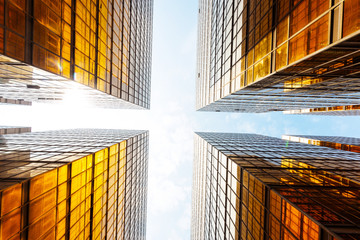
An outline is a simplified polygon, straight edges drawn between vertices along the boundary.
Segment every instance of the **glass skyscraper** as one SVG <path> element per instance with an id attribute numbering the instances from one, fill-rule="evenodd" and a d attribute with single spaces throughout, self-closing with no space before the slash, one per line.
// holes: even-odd
<path id="1" fill-rule="evenodd" d="M 103 107 L 118 108 L 150 108 L 150 92 L 152 36 L 153 0 L 15 0 L 0 0 L 0 97 L 16 100 L 55 102 L 76 97 L 78 101 Z"/>
<path id="2" fill-rule="evenodd" d="M 360 55 L 358 48 L 360 41 L 360 2 L 356 0 L 339 0 L 335 1 L 323 0 L 261 0 L 257 1 L 247 0 L 239 0 L 235 1 L 225 0 L 214 1 L 210 0 L 199 0 L 199 16 L 197 74 L 197 110 L 204 111 L 258 112 L 278 111 L 353 105 L 360 105 L 359 59 Z"/>
<path id="3" fill-rule="evenodd" d="M 193 181 L 191 239 L 262 239 L 277 240 L 281 239 L 334 240 L 354 240 L 360 238 L 360 186 L 359 182 L 360 158 L 359 153 L 288 141 L 276 138 L 253 134 L 211 133 L 200 132 L 195 137 L 195 155 L 193 175 Z"/>
<path id="4" fill-rule="evenodd" d="M 0 98 L 0 105 L 5 104 L 10 104 L 25 105 L 31 105 L 31 102 L 22 100 L 23 99 L 9 99 L 1 97 Z"/>
<path id="5" fill-rule="evenodd" d="M 1 204 L 0 215 L 0 239 L 145 239 L 146 225 L 146 211 L 148 151 L 148 131 L 88 129 L 69 130 L 40 132 L 3 135 L 0 142 L 0 200 Z"/>
<path id="6" fill-rule="evenodd" d="M 286 111 L 283 113 L 288 114 L 298 114 L 319 115 L 340 116 L 355 116 L 360 115 L 360 105 L 349 105 L 345 106 L 325 107 L 320 108 L 308 109 L 292 110 Z"/>
<path id="7" fill-rule="evenodd" d="M 282 138 L 284 140 L 309 144 L 333 148 L 341 150 L 356 152 L 360 153 L 360 139 L 358 138 L 345 137 L 331 136 L 322 136 L 300 135 L 283 135 Z"/>
<path id="8" fill-rule="evenodd" d="M 11 134 L 23 133 L 27 132 L 31 132 L 31 127 L 22 127 L 6 126 L 0 126 L 0 135 Z"/>

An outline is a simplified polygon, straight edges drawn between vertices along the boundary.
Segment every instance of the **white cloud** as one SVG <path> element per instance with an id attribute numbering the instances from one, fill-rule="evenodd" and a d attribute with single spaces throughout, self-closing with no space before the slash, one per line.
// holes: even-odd
<path id="1" fill-rule="evenodd" d="M 161 214 L 165 212 L 173 211 L 175 209 L 179 206 L 181 202 L 185 200 L 187 195 L 187 187 L 179 185 L 173 180 L 165 180 L 161 177 L 151 177 L 149 180 L 149 191 L 148 202 L 149 210 L 150 214 L 154 214 L 157 215 Z"/>
<path id="2" fill-rule="evenodd" d="M 191 217 L 191 201 L 189 201 L 185 208 L 181 217 L 178 221 L 178 224 L 179 228 L 185 231 L 190 231 Z M 188 191 L 188 195 L 189 197 L 189 193 Z"/>
<path id="3" fill-rule="evenodd" d="M 311 120 L 315 123 L 319 122 L 320 120 L 321 122 L 321 118 L 317 116 L 311 116 Z"/>
<path id="4" fill-rule="evenodd" d="M 258 131 L 258 129 L 255 123 L 254 122 L 246 121 L 241 121 L 241 122 L 237 124 L 237 128 L 236 130 L 241 133 L 254 133 Z"/>

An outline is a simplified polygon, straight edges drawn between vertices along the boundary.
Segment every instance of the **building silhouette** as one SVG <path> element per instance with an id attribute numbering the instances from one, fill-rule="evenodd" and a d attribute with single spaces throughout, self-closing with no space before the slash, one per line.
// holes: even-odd
<path id="1" fill-rule="evenodd" d="M 148 131 L 89 129 L 76 129 L 70 130 L 52 131 L 3 135 L 4 143 L 0 145 L 0 162 L 1 166 L 0 179 L 1 206 L 0 229 L 1 239 L 145 239 L 146 225 L 147 170 L 148 152 Z"/>
<path id="2" fill-rule="evenodd" d="M 111 108 L 150 108 L 150 99 L 151 57 L 153 4 L 153 0 L 139 0 L 135 1 L 123 0 L 90 0 L 86 1 L 76 0 L 33 0 L 19 1 L 1 0 L 0 6 L 0 97 L 8 99 L 44 102 L 58 102 L 62 100 L 76 101 L 92 105 Z"/>
<path id="3" fill-rule="evenodd" d="M 359 58 L 358 47 L 360 43 L 360 3 L 356 0 L 334 1 L 317 0 L 313 1 L 309 0 L 291 1 L 286 0 L 232 1 L 221 1 L 199 0 L 199 17 L 197 71 L 197 109 L 201 111 L 258 112 L 294 110 L 353 105 L 360 105 Z"/>
<path id="4" fill-rule="evenodd" d="M 349 239 L 354 240 L 360 238 L 359 192 L 360 186 L 358 177 L 360 154 L 352 152 L 288 141 L 255 134 L 207 133 L 199 132 L 195 137 L 195 154 L 193 180 L 191 239 L 292 239 L 331 240 Z"/>

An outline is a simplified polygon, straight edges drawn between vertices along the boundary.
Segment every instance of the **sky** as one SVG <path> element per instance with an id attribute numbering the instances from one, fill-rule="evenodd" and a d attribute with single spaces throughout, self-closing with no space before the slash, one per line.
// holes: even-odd
<path id="1" fill-rule="evenodd" d="M 59 105 L 39 104 L 34 103 L 33 106 L 20 106 L 0 105 L 0 125 L 21 126 L 31 126 L 33 131 L 78 128 L 142 129 L 150 131 L 147 228 L 147 240 L 173 240 L 190 238 L 191 196 L 193 154 L 193 143 L 194 131 L 254 133 L 277 137 L 284 134 L 325 135 L 360 137 L 359 117 L 285 115 L 280 112 L 259 114 L 195 112 L 196 49 L 198 4 L 196 0 L 155 0 L 154 11 L 151 101 L 151 110 L 133 110 L 81 108 L 75 104 L 64 103 Z"/>

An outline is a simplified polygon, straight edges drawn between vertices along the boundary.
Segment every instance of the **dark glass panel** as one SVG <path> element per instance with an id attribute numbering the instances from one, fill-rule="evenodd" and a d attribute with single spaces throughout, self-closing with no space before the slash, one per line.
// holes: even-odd
<path id="1" fill-rule="evenodd" d="M 7 15 L 8 13 L 7 20 L 7 27 L 12 30 L 24 36 L 25 34 L 25 13 L 22 11 L 17 7 L 11 4 L 8 4 L 8 10 Z"/>
<path id="2" fill-rule="evenodd" d="M 24 61 L 25 49 L 25 42 L 24 38 L 21 37 L 13 32 L 7 31 L 6 38 L 6 54 L 9 56 L 14 58 L 18 60 Z"/>

